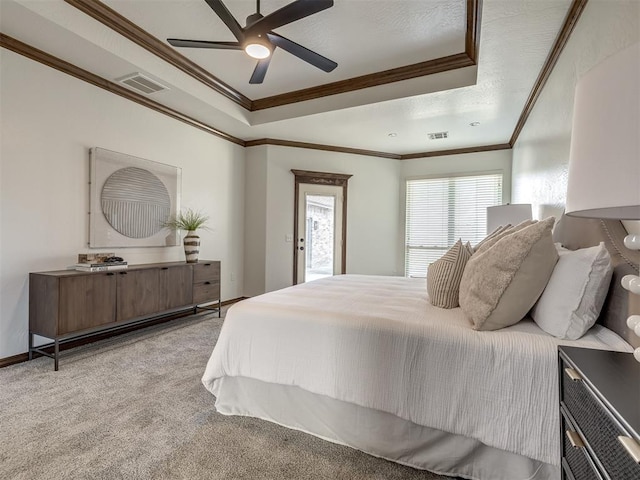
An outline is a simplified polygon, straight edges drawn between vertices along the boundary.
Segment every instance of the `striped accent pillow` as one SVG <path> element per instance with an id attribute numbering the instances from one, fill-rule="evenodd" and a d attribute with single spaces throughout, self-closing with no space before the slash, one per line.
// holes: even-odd
<path id="1" fill-rule="evenodd" d="M 443 308 L 454 308 L 459 306 L 459 289 L 462 276 L 466 265 L 472 254 L 469 248 L 459 240 L 438 260 L 430 264 L 427 273 L 427 292 L 432 305 Z"/>

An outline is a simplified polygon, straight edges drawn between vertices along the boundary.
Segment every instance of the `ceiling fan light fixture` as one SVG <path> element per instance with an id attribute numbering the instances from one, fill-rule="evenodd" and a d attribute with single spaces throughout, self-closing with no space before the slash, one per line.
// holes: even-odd
<path id="1" fill-rule="evenodd" d="M 268 58 L 271 54 L 271 49 L 267 42 L 263 39 L 258 36 L 248 39 L 244 46 L 244 51 L 251 57 L 257 59 L 263 59 Z"/>
<path id="2" fill-rule="evenodd" d="M 205 0 L 207 4 L 219 18 L 228 28 L 237 41 L 215 41 L 168 38 L 167 42 L 174 47 L 187 48 L 200 48 L 234 50 L 244 50 L 247 55 L 258 60 L 257 64 L 249 81 L 250 84 L 262 84 L 269 66 L 272 54 L 278 47 L 305 62 L 327 73 L 332 72 L 339 64 L 278 34 L 273 30 L 326 10 L 334 5 L 334 0 L 294 0 L 289 3 L 265 16 L 260 13 L 260 0 L 256 0 L 256 12 L 248 16 L 246 20 L 246 26 L 242 27 L 224 4 L 223 0 Z"/>

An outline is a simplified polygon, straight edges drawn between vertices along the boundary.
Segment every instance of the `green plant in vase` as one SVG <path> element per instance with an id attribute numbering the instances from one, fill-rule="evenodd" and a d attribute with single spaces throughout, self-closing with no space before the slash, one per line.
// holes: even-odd
<path id="1" fill-rule="evenodd" d="M 198 211 L 190 209 L 185 209 L 176 216 L 163 224 L 163 226 L 176 230 L 185 230 L 187 233 L 183 241 L 186 260 L 187 263 L 197 263 L 199 254 L 200 238 L 196 233 L 197 229 L 206 228 L 209 217 Z"/>

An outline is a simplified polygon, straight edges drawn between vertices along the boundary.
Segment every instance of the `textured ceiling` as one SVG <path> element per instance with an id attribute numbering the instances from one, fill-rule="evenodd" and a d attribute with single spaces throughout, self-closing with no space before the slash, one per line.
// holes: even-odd
<path id="1" fill-rule="evenodd" d="M 445 1 L 394 0 L 388 1 L 354 0 L 338 0 L 333 7 L 313 15 L 276 29 L 276 32 L 339 63 L 337 69 L 328 74 L 302 61 L 282 50 L 276 49 L 263 85 L 250 85 L 248 81 L 256 62 L 240 51 L 181 48 L 176 49 L 182 54 L 250 98 L 260 98 L 407 65 L 464 51 L 466 23 L 465 0 Z M 105 0 L 106 4 L 159 39 L 174 38 L 221 41 L 236 41 L 230 31 L 203 0 L 157 1 Z M 226 0 L 225 5 L 243 27 L 246 17 L 255 12 L 255 1 Z M 287 4 L 289 0 L 262 0 L 261 13 L 265 15 Z"/>
<path id="2" fill-rule="evenodd" d="M 0 0 L 0 28 L 4 33 L 110 80 L 136 71 L 143 72 L 172 88 L 150 98 L 242 139 L 272 138 L 398 153 L 410 153 L 507 143 L 568 11 L 570 0 L 483 0 L 478 66 L 397 83 L 255 112 L 243 108 L 75 8 L 59 0 Z M 249 86 L 248 79 L 255 65 L 241 51 L 179 50 L 184 55 L 236 89 L 253 99 L 369 73 L 464 51 L 465 1 L 337 0 L 334 7 L 276 31 L 338 62 L 339 68 L 329 75 L 278 49 L 263 85 Z M 164 42 L 166 36 L 211 40 L 232 40 L 231 34 L 202 0 L 107 0 L 106 4 Z M 226 4 L 239 21 L 254 10 L 253 1 L 227 0 Z M 279 0 L 262 0 L 263 15 L 287 3 Z M 448 140 L 429 141 L 426 134 L 435 131 L 450 131 Z M 481 122 L 478 127 L 469 127 L 470 122 Z"/>

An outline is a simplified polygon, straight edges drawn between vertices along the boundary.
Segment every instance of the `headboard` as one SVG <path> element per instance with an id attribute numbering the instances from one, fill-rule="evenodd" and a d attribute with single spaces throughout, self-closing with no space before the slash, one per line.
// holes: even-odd
<path id="1" fill-rule="evenodd" d="M 626 325 L 626 320 L 629 315 L 629 293 L 621 285 L 621 278 L 628 274 L 638 274 L 640 259 L 640 251 L 633 251 L 626 248 L 622 242 L 627 233 L 621 222 L 617 220 L 605 220 L 570 217 L 563 215 L 560 220 L 556 223 L 553 234 L 554 241 L 559 242 L 565 247 L 572 250 L 594 246 L 604 241 L 612 259 L 614 271 L 609 291 L 598 322 L 618 334 L 634 347 L 640 347 L 640 337 L 636 336 Z"/>

